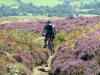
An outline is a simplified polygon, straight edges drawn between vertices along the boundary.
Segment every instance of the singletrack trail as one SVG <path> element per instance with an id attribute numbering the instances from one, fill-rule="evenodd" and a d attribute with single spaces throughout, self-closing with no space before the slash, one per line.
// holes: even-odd
<path id="1" fill-rule="evenodd" d="M 53 57 L 53 55 L 51 55 L 48 60 L 47 63 L 48 66 L 45 65 L 47 64 L 45 64 L 41 66 L 35 67 L 33 70 L 33 75 L 50 75 L 48 73 L 50 72 L 51 68 L 51 64 Z"/>

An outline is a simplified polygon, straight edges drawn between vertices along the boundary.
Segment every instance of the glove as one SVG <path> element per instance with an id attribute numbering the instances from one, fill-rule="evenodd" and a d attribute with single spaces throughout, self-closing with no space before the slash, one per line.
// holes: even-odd
<path id="1" fill-rule="evenodd" d="M 43 33 L 42 36 L 45 36 Z"/>
<path id="2" fill-rule="evenodd" d="M 55 34 L 56 36 L 56 31 Z"/>

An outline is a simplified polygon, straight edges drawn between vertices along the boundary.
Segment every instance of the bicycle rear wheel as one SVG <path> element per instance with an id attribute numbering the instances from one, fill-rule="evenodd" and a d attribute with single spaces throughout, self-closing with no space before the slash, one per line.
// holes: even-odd
<path id="1" fill-rule="evenodd" d="M 54 52 L 54 47 L 53 40 L 50 40 L 49 38 L 48 43 L 48 49 L 51 50 L 52 55 Z"/>

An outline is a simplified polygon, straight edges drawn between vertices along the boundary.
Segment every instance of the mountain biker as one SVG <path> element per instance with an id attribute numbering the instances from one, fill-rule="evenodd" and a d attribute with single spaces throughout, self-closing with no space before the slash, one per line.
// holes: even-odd
<path id="1" fill-rule="evenodd" d="M 44 48 L 46 48 L 48 39 L 50 36 L 52 41 L 53 41 L 55 37 L 56 31 L 55 26 L 51 24 L 51 21 L 49 19 L 46 26 L 45 24 L 43 31 L 42 30 L 42 34 L 43 36 L 45 32 L 44 46 Z"/>

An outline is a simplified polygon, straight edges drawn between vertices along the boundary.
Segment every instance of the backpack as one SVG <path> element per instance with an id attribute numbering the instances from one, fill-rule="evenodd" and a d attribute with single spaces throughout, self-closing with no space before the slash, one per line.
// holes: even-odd
<path id="1" fill-rule="evenodd" d="M 48 30 L 52 31 L 53 29 L 52 25 L 48 25 L 47 27 L 47 31 Z"/>

